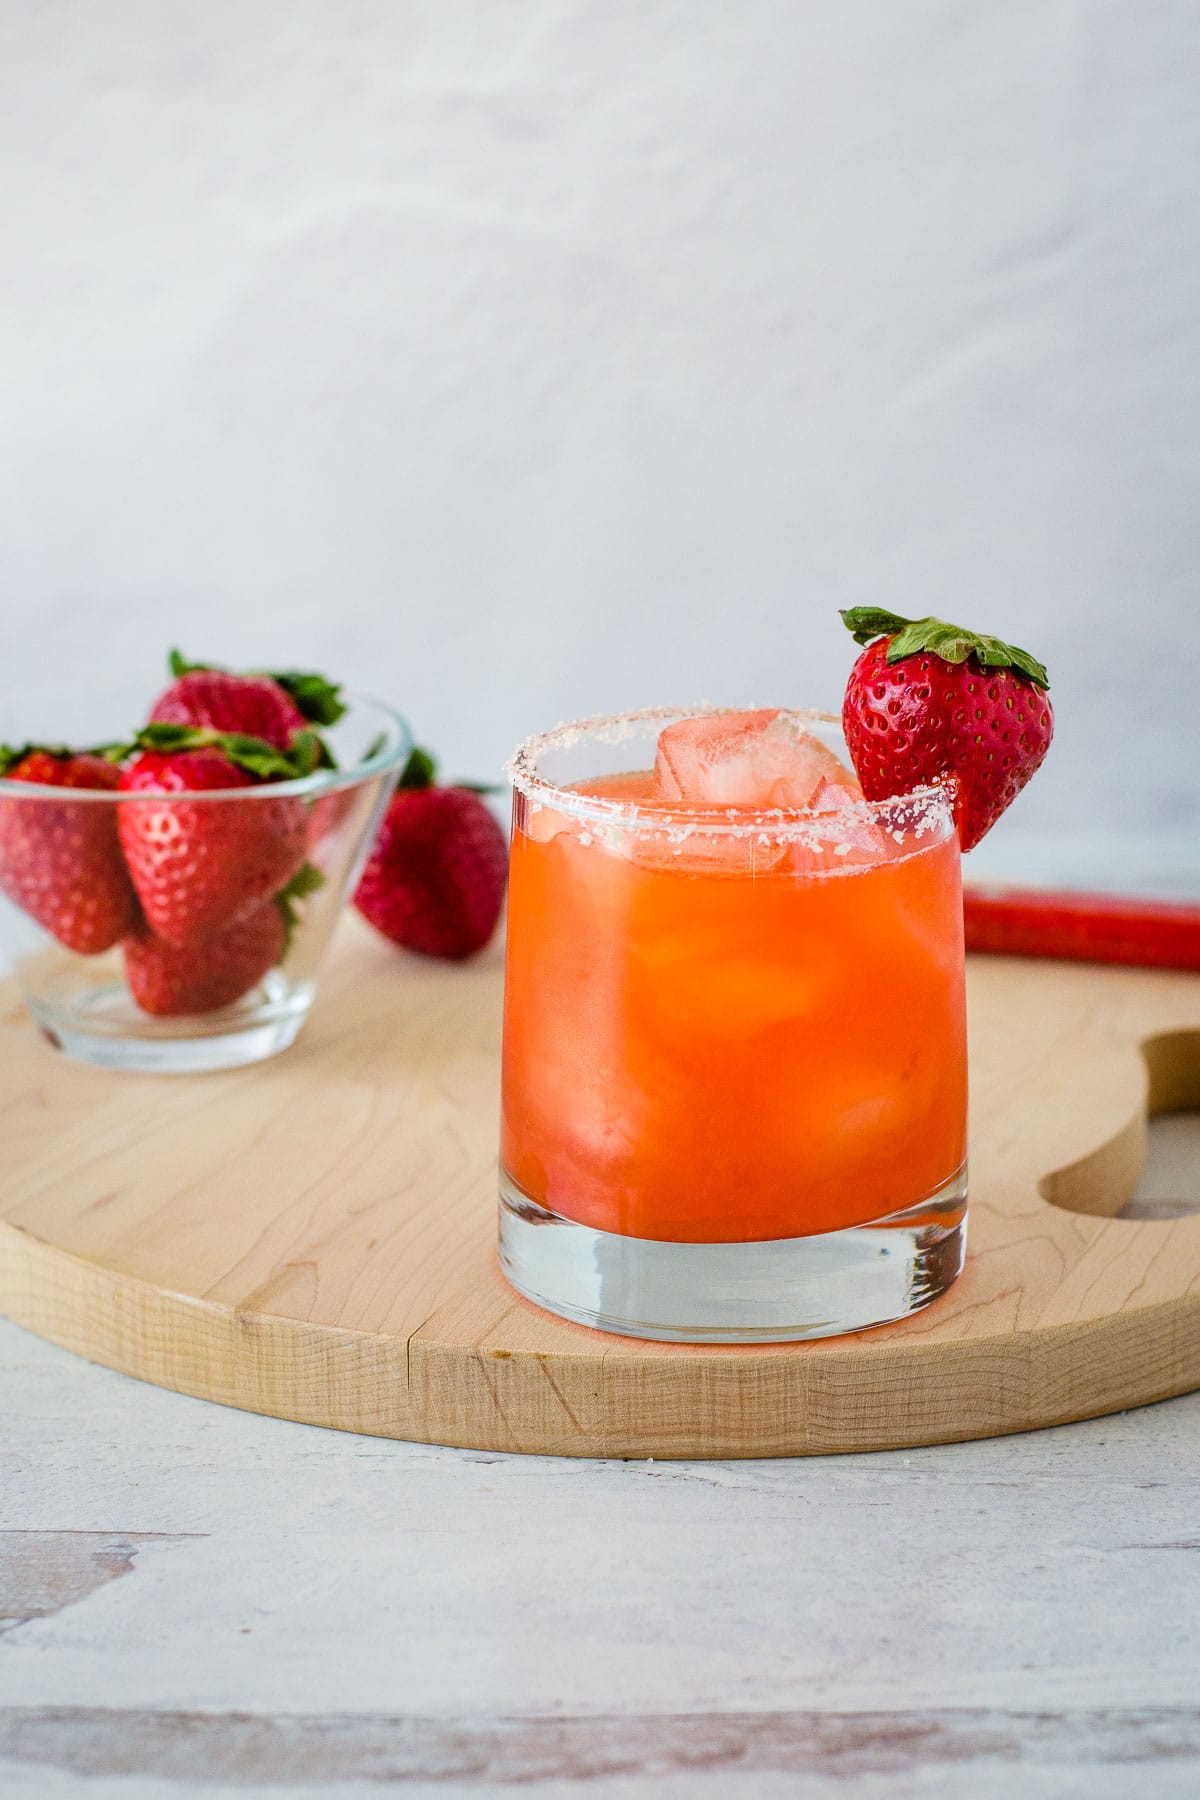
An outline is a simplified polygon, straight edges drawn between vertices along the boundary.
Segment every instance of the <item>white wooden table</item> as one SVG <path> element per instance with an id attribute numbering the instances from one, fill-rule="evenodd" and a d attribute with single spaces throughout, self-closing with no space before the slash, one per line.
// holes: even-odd
<path id="1" fill-rule="evenodd" d="M 748 1800 L 752 1796 L 1028 1796 L 1189 1796 L 1200 1792 L 1200 1395 L 1118 1417 L 1019 1438 L 853 1458 L 711 1464 L 623 1463 L 525 1459 L 359 1438 L 247 1415 L 139 1385 L 0 1324 L 0 1789 L 7 1800 L 79 1795 L 94 1800 L 373 1795 L 390 1786 L 408 1796 L 585 1794 L 588 1800 Z"/>

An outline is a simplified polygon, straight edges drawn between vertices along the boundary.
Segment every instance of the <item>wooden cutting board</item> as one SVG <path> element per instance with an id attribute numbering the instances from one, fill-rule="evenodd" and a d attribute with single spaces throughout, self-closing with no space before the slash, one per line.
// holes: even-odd
<path id="1" fill-rule="evenodd" d="M 0 989 L 0 1312 L 87 1357 L 167 1387 L 251 1410 L 364 1433 L 510 1451 L 622 1457 L 768 1456 L 899 1447 L 1017 1431 L 1125 1408 L 1200 1387 L 1200 1217 L 1136 1222 L 1113 1218 L 1138 1180 L 1147 1113 L 1200 1104 L 1200 977 L 982 958 L 970 970 L 973 1104 L 970 1248 L 966 1272 L 948 1296 L 906 1323 L 810 1344 L 699 1348 L 604 1336 L 544 1314 L 506 1287 L 494 1256 L 500 951 L 471 966 L 438 966 L 398 955 L 348 917 L 307 1029 L 294 1049 L 256 1069 L 193 1077 L 130 1076 L 73 1065 L 41 1043 L 11 985 Z"/>

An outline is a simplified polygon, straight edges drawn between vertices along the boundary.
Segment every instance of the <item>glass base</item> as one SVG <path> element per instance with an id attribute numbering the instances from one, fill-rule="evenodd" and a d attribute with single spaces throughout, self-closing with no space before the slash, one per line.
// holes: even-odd
<path id="1" fill-rule="evenodd" d="M 966 1240 L 966 1167 L 918 1205 L 853 1228 L 796 1238 L 745 1242 L 695 1243 L 630 1238 L 585 1227 L 547 1210 L 520 1191 L 502 1168 L 500 1184 L 500 1262 L 507 1279 L 527 1299 L 570 1320 L 611 1333 L 656 1340 L 713 1344 L 798 1341 L 855 1331 L 905 1318 L 944 1294 L 962 1270 Z"/>
<path id="2" fill-rule="evenodd" d="M 215 1013 L 174 1019 L 152 1018 L 138 1010 L 123 981 L 111 981 L 62 997 L 25 993 L 27 1007 L 46 1040 L 69 1057 L 97 1066 L 135 1072 L 179 1074 L 204 1073 L 254 1064 L 278 1053 L 293 1044 L 311 1007 L 312 984 L 293 985 L 273 974 L 244 999 Z"/>

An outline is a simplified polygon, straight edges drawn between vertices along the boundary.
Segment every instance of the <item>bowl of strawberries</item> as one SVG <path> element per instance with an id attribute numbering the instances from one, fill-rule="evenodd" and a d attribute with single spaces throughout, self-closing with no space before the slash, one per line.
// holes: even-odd
<path id="1" fill-rule="evenodd" d="M 412 744 L 406 724 L 392 708 L 298 671 L 237 674 L 171 653 L 171 684 L 149 705 L 97 692 L 23 695 L 8 701 L 0 757 L 0 949 L 43 1036 L 64 1053 L 93 1064 L 139 1071 L 196 1072 L 254 1063 L 291 1045 L 309 1012 L 321 959 L 344 903 L 351 894 Z"/>

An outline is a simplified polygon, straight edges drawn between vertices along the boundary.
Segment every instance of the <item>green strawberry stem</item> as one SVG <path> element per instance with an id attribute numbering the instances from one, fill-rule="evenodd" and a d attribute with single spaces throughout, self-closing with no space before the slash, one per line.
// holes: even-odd
<path id="1" fill-rule="evenodd" d="M 415 746 L 410 753 L 399 778 L 398 787 L 402 790 L 419 790 L 429 788 L 435 784 L 436 774 L 436 763 L 431 754 L 422 748 Z"/>
<path id="2" fill-rule="evenodd" d="M 293 757 L 300 757 L 307 765 L 305 772 L 312 772 L 316 769 L 337 770 L 337 762 L 320 732 L 314 729 L 307 728 L 295 735 L 288 753 Z"/>
<path id="3" fill-rule="evenodd" d="M 294 671 L 273 671 L 269 676 L 291 696 L 300 712 L 313 723 L 328 726 L 335 724 L 348 710 L 340 697 L 340 684 L 332 683 L 317 673 Z"/>
<path id="4" fill-rule="evenodd" d="M 883 635 L 890 639 L 885 657 L 889 666 L 915 654 L 928 653 L 956 666 L 973 656 L 982 669 L 1008 669 L 1044 690 L 1049 688 L 1046 667 L 1028 652 L 989 635 L 977 633 L 930 616 L 914 621 L 881 608 L 863 606 L 841 611 L 840 616 L 857 643 L 866 646 Z"/>
<path id="5" fill-rule="evenodd" d="M 311 863 L 305 862 L 288 884 L 274 896 L 274 903 L 281 912 L 285 927 L 285 939 L 280 961 L 285 959 L 290 949 L 294 930 L 299 923 L 301 915 L 295 903 L 320 889 L 325 883 L 325 876 Z"/>
<path id="6" fill-rule="evenodd" d="M 415 747 L 410 753 L 398 782 L 398 789 L 404 791 L 418 791 L 435 785 L 437 764 L 431 753 L 420 747 Z M 482 796 L 503 791 L 495 785 L 462 781 L 455 781 L 450 786 Z M 368 759 L 373 752 L 369 750 Z"/>
<path id="7" fill-rule="evenodd" d="M 286 670 L 282 671 L 251 671 L 247 673 L 264 675 L 288 693 L 304 717 L 315 724 L 326 726 L 334 725 L 347 711 L 340 697 L 341 686 L 314 672 Z M 188 661 L 178 649 L 171 649 L 168 659 L 170 672 L 177 678 L 196 671 L 227 672 L 222 665 L 205 662 Z"/>
<path id="8" fill-rule="evenodd" d="M 288 750 L 282 751 L 264 740 L 245 734 L 219 732 L 211 729 L 180 724 L 157 722 L 146 725 L 139 731 L 130 748 L 164 753 L 183 752 L 204 748 L 216 748 L 223 752 L 235 766 L 264 780 L 303 778 L 324 765 L 323 757 L 328 755 L 319 734 L 311 729 L 299 732 Z"/>
<path id="9" fill-rule="evenodd" d="M 129 753 L 132 747 L 129 742 L 114 742 L 81 748 L 62 745 L 28 742 L 19 746 L 0 745 L 0 777 L 6 776 L 27 757 L 34 754 L 42 754 L 59 761 L 66 761 L 77 756 L 96 756 L 115 763 L 122 761 Z"/>
<path id="10" fill-rule="evenodd" d="M 178 679 L 191 672 L 226 672 L 222 666 L 206 662 L 189 661 L 177 648 L 172 648 L 168 654 L 168 667 L 171 674 Z"/>

